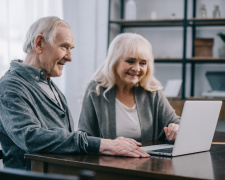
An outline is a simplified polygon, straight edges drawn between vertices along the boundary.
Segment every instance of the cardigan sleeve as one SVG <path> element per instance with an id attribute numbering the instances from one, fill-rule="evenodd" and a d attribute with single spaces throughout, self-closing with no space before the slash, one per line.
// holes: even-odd
<path id="1" fill-rule="evenodd" d="M 4 93 L 0 98 L 0 110 L 1 114 L 0 117 L 1 121 L 1 125 L 4 129 L 4 133 L 10 138 L 12 142 L 22 149 L 24 151 L 29 153 L 40 152 L 65 153 L 83 153 L 94 152 L 98 153 L 100 145 L 100 138 L 88 137 L 86 133 L 80 132 L 70 132 L 66 129 L 60 127 L 44 128 L 41 124 L 38 118 L 33 111 L 36 105 L 31 103 L 27 98 L 20 93 L 8 92 L 10 93 Z M 48 121 L 47 114 L 45 121 Z"/>
<path id="2" fill-rule="evenodd" d="M 158 91 L 157 93 L 158 97 L 157 100 L 158 98 L 158 115 L 160 119 L 161 119 L 164 124 L 164 126 L 168 126 L 171 123 L 179 124 L 180 117 L 176 115 L 175 111 L 171 105 L 170 104 L 167 98 L 163 92 L 162 91 Z"/>
<path id="3" fill-rule="evenodd" d="M 98 109 L 95 109 L 100 107 L 96 107 L 95 108 L 96 104 L 101 104 L 96 102 L 99 99 L 97 93 L 95 92 L 97 83 L 95 82 L 91 82 L 88 87 L 83 98 L 82 106 L 80 115 L 78 123 L 78 130 L 81 131 L 85 132 L 90 136 L 101 137 L 101 135 L 99 127 L 97 112 L 97 110 Z"/>
<path id="4" fill-rule="evenodd" d="M 163 128 L 168 126 L 171 123 L 179 124 L 180 120 L 180 117 L 177 115 L 176 115 L 175 111 L 171 105 L 170 104 L 167 98 L 163 92 L 162 91 L 158 91 L 157 94 L 158 98 L 158 112 L 159 126 L 158 126 L 161 130 L 159 137 L 160 136 L 165 133 Z"/>

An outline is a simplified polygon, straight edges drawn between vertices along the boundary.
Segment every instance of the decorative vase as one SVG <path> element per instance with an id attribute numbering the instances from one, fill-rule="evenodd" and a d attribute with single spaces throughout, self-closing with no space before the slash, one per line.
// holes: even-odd
<path id="1" fill-rule="evenodd" d="M 219 48 L 219 57 L 222 57 L 220 58 L 225 57 L 225 42 L 221 48 Z"/>

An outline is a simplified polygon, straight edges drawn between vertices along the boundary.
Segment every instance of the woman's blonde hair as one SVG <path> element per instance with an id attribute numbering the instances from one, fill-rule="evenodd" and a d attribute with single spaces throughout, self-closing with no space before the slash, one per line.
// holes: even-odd
<path id="1" fill-rule="evenodd" d="M 151 44 L 145 38 L 138 34 L 132 33 L 123 33 L 116 36 L 111 43 L 108 50 L 108 54 L 106 59 L 104 63 L 98 69 L 92 77 L 91 79 L 92 81 L 96 81 L 98 84 L 96 88 L 96 91 L 99 96 L 100 92 L 100 87 L 102 87 L 106 88 L 106 89 L 103 94 L 106 99 L 105 93 L 108 91 L 116 84 L 116 65 L 119 59 L 122 58 L 130 57 L 138 59 L 143 59 L 148 61 L 147 66 L 147 70 L 146 74 L 139 84 L 146 90 L 149 91 L 154 91 L 162 89 L 162 87 L 160 83 L 154 76 L 154 59 L 153 57 Z"/>

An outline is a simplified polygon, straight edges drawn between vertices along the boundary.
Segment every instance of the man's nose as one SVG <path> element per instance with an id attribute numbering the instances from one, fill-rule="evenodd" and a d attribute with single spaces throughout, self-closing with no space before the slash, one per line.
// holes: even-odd
<path id="1" fill-rule="evenodd" d="M 72 60 L 72 55 L 71 50 L 68 50 L 68 51 L 65 56 L 64 58 L 68 60 L 70 63 Z"/>

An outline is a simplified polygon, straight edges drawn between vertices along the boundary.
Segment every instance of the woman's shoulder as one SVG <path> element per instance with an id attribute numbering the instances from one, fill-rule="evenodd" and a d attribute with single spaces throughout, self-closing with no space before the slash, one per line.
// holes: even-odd
<path id="1" fill-rule="evenodd" d="M 139 85 L 139 86 L 136 87 L 136 91 L 140 93 L 146 92 L 147 94 L 155 96 L 163 96 L 164 94 L 162 90 L 157 90 L 151 91 L 147 90 L 143 87 Z"/>
<path id="2" fill-rule="evenodd" d="M 166 97 L 163 91 L 161 90 L 149 91 L 140 86 L 138 87 L 137 87 L 136 91 L 136 95 L 138 95 L 138 96 L 142 94 L 142 96 L 146 96 L 144 97 L 149 98 L 153 100 L 157 100 L 156 101 L 165 99 Z"/>
<path id="3" fill-rule="evenodd" d="M 93 96 L 91 95 L 98 96 L 97 90 L 97 86 L 100 84 L 98 82 L 91 80 L 93 81 L 90 81 L 86 89 L 86 94 L 87 92 L 89 96 L 90 95 Z M 100 95 L 102 92 L 102 88 L 104 87 L 99 87 L 100 89 Z"/>
<path id="4" fill-rule="evenodd" d="M 159 96 L 165 96 L 164 92 L 162 91 L 164 90 L 155 90 L 157 91 L 153 91 Z"/>
<path id="5" fill-rule="evenodd" d="M 165 97 L 165 95 L 163 91 L 164 90 L 158 90 L 154 91 L 151 91 L 151 94 L 154 96 L 156 96 L 154 97 L 160 99 Z"/>
<path id="6" fill-rule="evenodd" d="M 96 81 L 91 81 L 88 83 L 87 90 L 96 90 L 96 88 L 98 84 Z"/>

